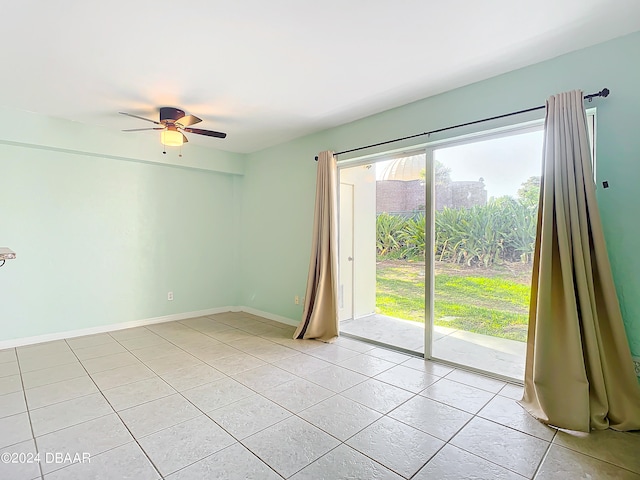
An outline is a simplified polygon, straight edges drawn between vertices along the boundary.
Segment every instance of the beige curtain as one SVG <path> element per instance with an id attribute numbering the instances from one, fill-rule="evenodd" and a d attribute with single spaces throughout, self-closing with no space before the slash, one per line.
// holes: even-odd
<path id="1" fill-rule="evenodd" d="M 337 234 L 337 163 L 332 151 L 320 152 L 318 159 L 315 207 L 311 256 L 305 298 L 303 318 L 296 331 L 293 338 L 298 339 L 316 339 L 326 342 L 331 342 L 338 337 L 337 277 L 338 273 L 337 260 L 338 239 Z"/>
<path id="2" fill-rule="evenodd" d="M 531 297 L 524 397 L 521 403 L 532 415 L 545 423 L 572 430 L 606 429 L 629 430 L 640 428 L 640 390 L 634 370 L 613 280 L 597 205 L 582 92 L 574 91 L 553 96 L 547 101 L 542 182 Z"/>

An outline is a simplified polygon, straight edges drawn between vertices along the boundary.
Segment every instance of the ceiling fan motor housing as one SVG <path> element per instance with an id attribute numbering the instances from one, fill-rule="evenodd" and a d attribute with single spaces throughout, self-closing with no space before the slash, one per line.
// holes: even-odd
<path id="1" fill-rule="evenodd" d="M 168 123 L 172 123 L 176 121 L 185 116 L 185 111 L 172 107 L 160 107 L 160 122 L 165 124 Z"/>

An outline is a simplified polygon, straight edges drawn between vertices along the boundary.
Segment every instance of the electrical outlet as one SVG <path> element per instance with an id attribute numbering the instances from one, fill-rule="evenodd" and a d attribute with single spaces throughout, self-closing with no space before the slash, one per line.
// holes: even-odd
<path id="1" fill-rule="evenodd" d="M 174 296 L 173 292 L 168 292 L 167 296 L 167 300 L 169 301 L 173 301 L 174 300 Z"/>
<path id="2" fill-rule="evenodd" d="M 294 298 L 294 303 L 297 305 L 299 305 L 300 301 L 299 296 L 296 295 Z"/>

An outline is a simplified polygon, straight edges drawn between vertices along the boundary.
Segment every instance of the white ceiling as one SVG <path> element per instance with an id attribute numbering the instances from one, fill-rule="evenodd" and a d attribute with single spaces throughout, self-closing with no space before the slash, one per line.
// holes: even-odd
<path id="1" fill-rule="evenodd" d="M 204 119 L 197 127 L 228 132 L 227 140 L 193 136 L 189 140 L 223 150 L 250 152 L 566 53 L 640 29 L 640 1 L 636 0 L 214 0 L 58 0 L 2 0 L 0 106 L 8 106 L 113 129 L 141 128 L 153 125 L 117 114 L 124 111 L 156 119 L 159 106 L 175 106 Z M 158 135 L 145 132 L 127 135 Z"/>

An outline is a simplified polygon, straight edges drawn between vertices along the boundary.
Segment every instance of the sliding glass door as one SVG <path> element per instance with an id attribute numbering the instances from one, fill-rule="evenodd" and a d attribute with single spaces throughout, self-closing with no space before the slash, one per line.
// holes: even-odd
<path id="1" fill-rule="evenodd" d="M 375 162 L 340 169 L 340 221 L 339 282 L 340 328 L 342 333 L 408 352 L 424 354 L 425 286 L 425 193 L 426 157 L 423 150 L 416 154 L 382 158 Z"/>
<path id="2" fill-rule="evenodd" d="M 438 142 L 409 152 L 372 158 L 369 162 L 340 167 L 340 221 L 339 284 L 341 332 L 392 348 L 518 380 L 523 379 L 533 256 L 540 186 L 543 134 L 541 121 L 525 125 Z"/>
<path id="3" fill-rule="evenodd" d="M 445 143 L 427 150 L 428 166 L 431 181 L 428 186 L 430 204 L 427 229 L 430 246 L 428 260 L 427 304 L 429 356 L 506 377 L 520 379 L 524 378 L 524 367 L 531 279 L 541 173 L 542 125 L 532 128 L 520 129 L 479 137 L 469 140 Z"/>

